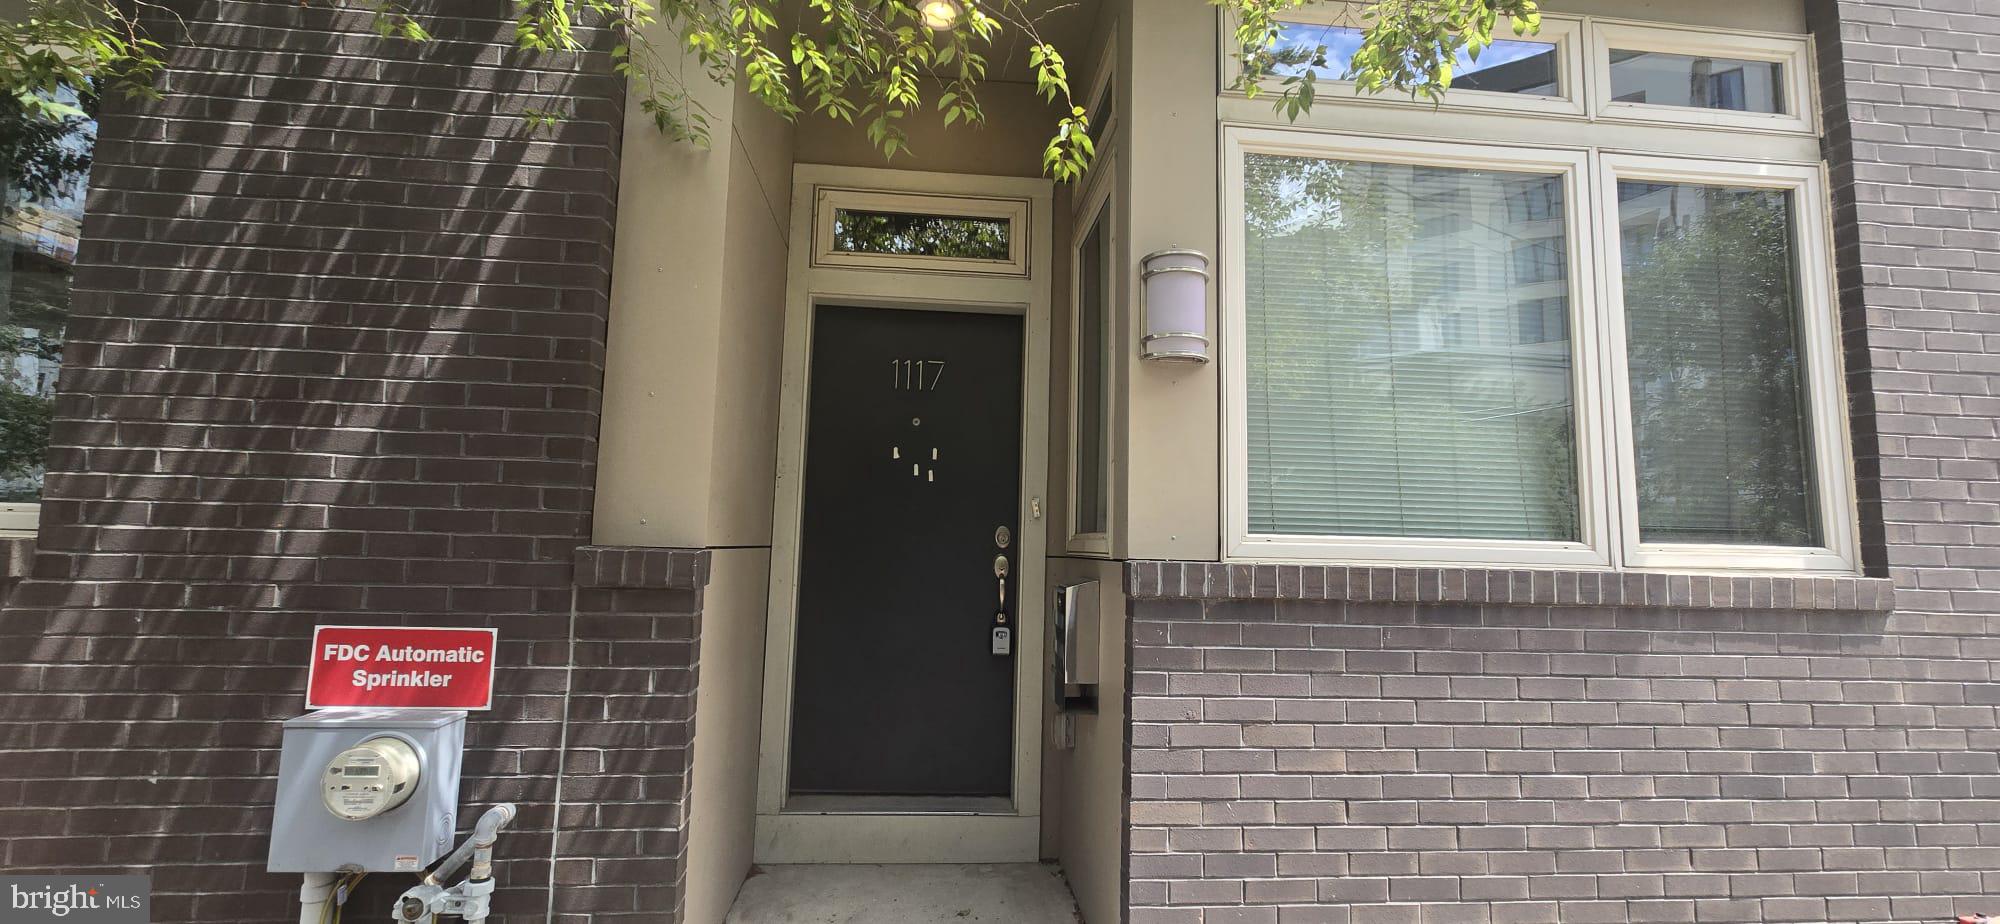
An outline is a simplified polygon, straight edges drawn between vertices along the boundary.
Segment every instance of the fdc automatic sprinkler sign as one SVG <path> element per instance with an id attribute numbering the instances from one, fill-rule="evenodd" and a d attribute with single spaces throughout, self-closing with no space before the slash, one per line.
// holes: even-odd
<path id="1" fill-rule="evenodd" d="M 306 708 L 397 708 L 485 710 L 491 707 L 493 667 L 497 640 L 496 629 L 319 626 L 315 632 L 309 674 Z"/>

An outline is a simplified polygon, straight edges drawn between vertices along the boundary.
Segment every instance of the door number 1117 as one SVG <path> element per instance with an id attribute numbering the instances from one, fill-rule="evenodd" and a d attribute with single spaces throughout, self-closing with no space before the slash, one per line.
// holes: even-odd
<path id="1" fill-rule="evenodd" d="M 893 390 L 902 391 L 935 391 L 942 376 L 946 363 L 942 361 L 928 360 L 892 359 Z"/>

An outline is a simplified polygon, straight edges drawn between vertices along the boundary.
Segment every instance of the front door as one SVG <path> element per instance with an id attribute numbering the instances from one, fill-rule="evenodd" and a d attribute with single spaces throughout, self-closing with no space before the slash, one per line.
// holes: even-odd
<path id="1" fill-rule="evenodd" d="M 1013 769 L 1014 663 L 1010 644 L 996 643 L 995 628 L 1014 629 L 1020 503 L 1022 318 L 1014 315 L 822 305 L 814 309 L 802 508 L 789 792 L 795 795 L 992 797 L 1009 795 Z"/>

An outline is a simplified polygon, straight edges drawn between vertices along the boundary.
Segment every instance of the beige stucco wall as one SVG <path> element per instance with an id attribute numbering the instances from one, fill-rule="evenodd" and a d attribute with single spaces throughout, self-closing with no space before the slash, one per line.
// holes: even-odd
<path id="1" fill-rule="evenodd" d="M 769 570 L 768 549 L 719 549 L 712 553 L 710 583 L 706 592 L 701 645 L 701 672 L 697 699 L 688 838 L 685 924 L 719 924 L 728 911 L 751 866 L 757 777 L 755 772 L 761 717 L 764 643 L 764 610 Z"/>
<path id="2" fill-rule="evenodd" d="M 1058 859 L 1087 924 L 1115 924 L 1122 919 L 1124 880 L 1125 749 L 1124 716 L 1126 653 L 1120 562 L 1066 555 L 1068 508 L 1071 329 L 1073 266 L 1065 259 L 1058 270 L 1051 351 L 1050 466 L 1051 504 L 1049 586 L 1092 580 L 1099 582 L 1100 607 L 1098 712 L 1071 714 L 1068 746 L 1064 748 L 1063 716 L 1051 704 L 1045 721 L 1044 852 Z M 1107 295 L 1113 320 L 1110 378 L 1114 384 L 1109 425 L 1113 434 L 1111 515 L 1114 539 L 1126 529 L 1123 491 L 1125 445 L 1117 438 L 1130 389 L 1116 386 L 1131 374 L 1137 351 L 1133 323 L 1132 283 L 1119 268 L 1131 267 L 1126 227 L 1125 161 L 1127 124 L 1132 120 L 1128 33 L 1122 27 L 1131 6 L 1105 2 L 1100 11 L 1087 52 L 1070 54 L 1071 70 L 1082 94 L 1101 66 L 1112 68 L 1114 109 L 1101 155 L 1112 190 L 1114 283 Z M 1085 185 L 1059 188 L 1056 222 L 1065 257 L 1078 236 L 1076 206 L 1087 191 Z"/>
<path id="3" fill-rule="evenodd" d="M 722 217 L 728 213 L 733 91 L 696 80 L 689 85 L 713 115 L 716 144 L 710 151 L 662 139 L 635 104 L 629 106 L 622 157 L 593 539 L 600 545 L 704 547 L 708 538 L 722 303 L 721 268 L 726 246 Z"/>
<path id="4" fill-rule="evenodd" d="M 780 378 L 793 128 L 737 90 L 701 85 L 696 88 L 711 112 L 712 146 L 707 150 L 661 139 L 635 105 L 630 108 L 623 158 L 594 540 L 599 544 L 712 548 L 712 574 L 705 598 L 689 812 L 686 922 L 720 924 L 749 870 L 754 826 L 755 772 L 759 743 L 778 383 Z"/>
<path id="5" fill-rule="evenodd" d="M 706 544 L 712 547 L 712 572 L 703 614 L 702 673 L 696 709 L 685 921 L 689 924 L 720 924 L 751 866 L 756 792 L 756 764 L 760 741 L 772 495 L 788 246 L 793 128 L 747 96 L 738 95 L 732 121 L 717 334 Z"/>
<path id="6" fill-rule="evenodd" d="M 987 120 L 981 126 L 943 125 L 943 115 L 928 107 L 904 120 L 911 150 L 886 161 L 860 128 L 815 115 L 802 115 L 797 128 L 796 160 L 801 163 L 1005 176 L 1041 177 L 1040 156 L 1059 118 L 1025 83 L 995 82 L 981 86 L 978 95 Z"/>
<path id="7" fill-rule="evenodd" d="M 1120 0 L 1119 8 L 1143 14 L 1126 16 L 1118 82 L 1121 98 L 1130 102 L 1118 146 L 1124 182 L 1126 245 L 1118 262 L 1128 282 L 1115 341 L 1124 360 L 1120 371 L 1126 432 L 1122 458 L 1127 499 L 1114 553 L 1133 559 L 1214 559 L 1219 553 L 1220 522 L 1216 494 L 1219 466 L 1217 451 L 1219 380 L 1214 363 L 1198 366 L 1138 361 L 1142 310 L 1136 267 L 1140 256 L 1167 248 L 1190 248 L 1218 255 L 1216 106 L 1217 72 L 1212 54 L 1198 67 L 1197 49 L 1216 49 L 1219 19 L 1213 7 L 1199 3 Z M 1210 282 L 1208 330 L 1216 330 L 1214 284 Z"/>
<path id="8" fill-rule="evenodd" d="M 1055 768 L 1049 787 L 1061 791 L 1059 810 L 1045 814 L 1045 833 L 1055 841 L 1055 852 L 1087 924 L 1118 924 L 1124 889 L 1125 744 L 1126 644 L 1121 562 L 1058 559 L 1051 564 L 1051 586 L 1090 580 L 1098 581 L 1101 617 L 1098 657 L 1099 670 L 1098 711 L 1072 713 L 1072 746 L 1053 751 Z M 1051 722 L 1049 740 L 1060 741 L 1060 720 Z"/>

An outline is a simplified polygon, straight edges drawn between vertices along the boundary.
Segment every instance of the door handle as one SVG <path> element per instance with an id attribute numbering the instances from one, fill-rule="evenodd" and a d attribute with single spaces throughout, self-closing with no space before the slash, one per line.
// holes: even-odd
<path id="1" fill-rule="evenodd" d="M 999 604 L 991 631 L 991 653 L 996 656 L 1006 656 L 1011 654 L 1011 632 L 1006 611 L 1006 589 L 1010 563 L 1005 554 L 995 556 L 993 563 L 993 571 L 997 580 Z"/>

